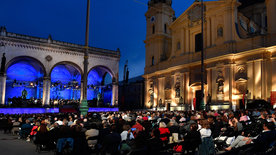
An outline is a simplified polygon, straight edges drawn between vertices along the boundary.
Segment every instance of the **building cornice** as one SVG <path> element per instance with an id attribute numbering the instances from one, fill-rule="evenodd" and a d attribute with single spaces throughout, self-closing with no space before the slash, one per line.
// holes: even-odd
<path id="1" fill-rule="evenodd" d="M 12 40 L 8 38 L 4 38 L 4 39 L 0 37 L 1 42 L 3 42 L 5 46 L 11 46 L 16 47 L 29 49 L 34 50 L 44 51 L 56 53 L 72 55 L 79 56 L 84 56 L 84 52 L 82 52 L 79 48 L 78 50 L 62 48 L 59 48 L 51 46 L 44 45 L 44 46 L 36 44 L 33 44 L 29 42 L 19 41 Z M 105 55 L 95 54 L 93 53 L 89 53 L 89 57 L 91 58 L 95 58 L 107 60 L 114 60 L 119 61 L 119 57 L 113 57 Z"/>
<path id="2" fill-rule="evenodd" d="M 21 44 L 22 47 L 27 48 L 31 48 L 35 49 L 46 50 L 64 52 L 75 52 L 80 54 L 84 53 L 85 49 L 85 46 L 76 44 L 59 41 L 35 37 L 24 35 L 13 33 L 7 32 L 5 36 L 0 36 L 0 40 L 6 41 L 10 43 L 11 44 Z M 95 55 L 99 55 L 103 56 L 110 57 L 120 58 L 120 51 L 116 50 L 118 51 L 104 49 L 93 47 L 89 47 L 89 53 Z"/>
<path id="3" fill-rule="evenodd" d="M 227 59 L 240 59 L 240 58 L 258 54 L 262 54 L 268 51 L 269 48 L 269 51 L 275 51 L 276 49 L 276 46 L 272 46 L 270 47 L 266 47 L 255 49 L 237 53 L 231 53 L 211 58 L 205 59 L 205 64 L 211 63 L 219 61 L 223 61 Z M 170 72 L 193 66 L 200 65 L 201 63 L 201 61 L 199 59 L 198 61 L 190 62 L 180 65 L 173 65 L 172 63 L 171 67 L 167 65 L 163 65 L 163 63 L 161 67 L 160 63 L 159 66 L 155 66 L 157 70 L 158 71 L 156 71 L 149 73 L 145 73 L 144 76 L 149 78 L 156 75 L 165 74 L 169 72 Z M 169 62 L 165 60 L 164 64 Z M 274 59 L 273 55 L 271 59 Z M 166 66 L 165 68 L 163 67 L 162 66 Z M 275 50 L 273 50 L 274 48 Z"/>

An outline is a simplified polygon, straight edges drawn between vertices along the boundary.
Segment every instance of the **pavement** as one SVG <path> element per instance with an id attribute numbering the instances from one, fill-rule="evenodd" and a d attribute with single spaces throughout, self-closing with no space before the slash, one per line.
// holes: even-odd
<path id="1" fill-rule="evenodd" d="M 25 140 L 18 139 L 18 136 L 14 136 L 10 134 L 5 134 L 1 132 L 0 133 L 0 154 L 3 155 L 54 155 L 54 153 L 52 150 L 51 152 L 47 151 L 43 151 L 39 153 L 35 152 L 36 147 L 33 143 L 29 142 L 25 142 L 27 141 Z"/>

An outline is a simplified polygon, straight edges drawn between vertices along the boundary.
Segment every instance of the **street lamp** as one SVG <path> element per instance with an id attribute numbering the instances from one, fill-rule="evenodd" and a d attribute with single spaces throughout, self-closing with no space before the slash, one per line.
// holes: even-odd
<path id="1" fill-rule="evenodd" d="M 200 110 L 204 110 L 205 109 L 204 106 L 205 105 L 204 102 L 204 74 L 205 76 L 204 71 L 205 73 L 204 68 L 204 32 L 203 34 L 204 26 L 204 5 L 203 0 L 201 0 L 201 28 L 202 36 L 201 34 L 202 40 L 201 38 L 202 43 L 201 41 L 202 46 L 201 53 L 201 95 Z"/>
<path id="2" fill-rule="evenodd" d="M 83 97 L 80 106 L 80 110 L 82 115 L 86 115 L 88 111 L 87 94 L 87 83 L 88 67 L 88 56 L 89 44 L 88 46 L 89 38 L 89 26 L 90 10 L 90 0 L 87 0 L 87 6 L 86 23 L 86 27 L 85 44 L 84 62 L 84 66 L 83 81 Z"/>

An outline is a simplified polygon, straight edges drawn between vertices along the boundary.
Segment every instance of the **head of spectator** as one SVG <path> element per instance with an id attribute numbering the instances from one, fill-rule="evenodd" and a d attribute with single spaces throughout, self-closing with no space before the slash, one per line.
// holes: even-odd
<path id="1" fill-rule="evenodd" d="M 197 131 L 198 129 L 198 125 L 196 123 L 192 123 L 190 126 L 190 131 Z"/>
<path id="2" fill-rule="evenodd" d="M 209 120 L 204 119 L 206 120 L 202 120 L 201 123 L 202 128 L 209 129 L 210 129 L 210 125 L 208 121 Z"/>
<path id="3" fill-rule="evenodd" d="M 159 124 L 159 128 L 166 128 L 168 126 L 164 123 L 166 122 L 160 122 Z"/>

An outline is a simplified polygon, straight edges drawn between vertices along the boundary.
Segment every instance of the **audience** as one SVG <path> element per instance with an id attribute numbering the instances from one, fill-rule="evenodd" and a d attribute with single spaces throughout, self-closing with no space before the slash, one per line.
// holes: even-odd
<path id="1" fill-rule="evenodd" d="M 247 147 L 247 150 L 262 152 L 268 150 L 276 139 L 275 126 L 275 110 L 261 110 L 233 111 L 229 110 L 217 111 L 143 111 L 109 112 L 89 113 L 85 116 L 74 113 L 36 114 L 6 115 L 0 114 L 0 129 L 7 133 L 18 134 L 20 139 L 28 140 L 29 137 L 35 144 L 57 149 L 57 153 L 61 153 L 67 145 L 69 152 L 81 154 L 89 154 L 91 150 L 99 154 L 158 154 L 164 152 L 174 151 L 175 146 L 182 146 L 182 153 L 186 153 L 198 151 L 199 154 L 215 154 L 215 139 L 221 136 L 236 137 L 225 149 L 228 153 Z"/>

